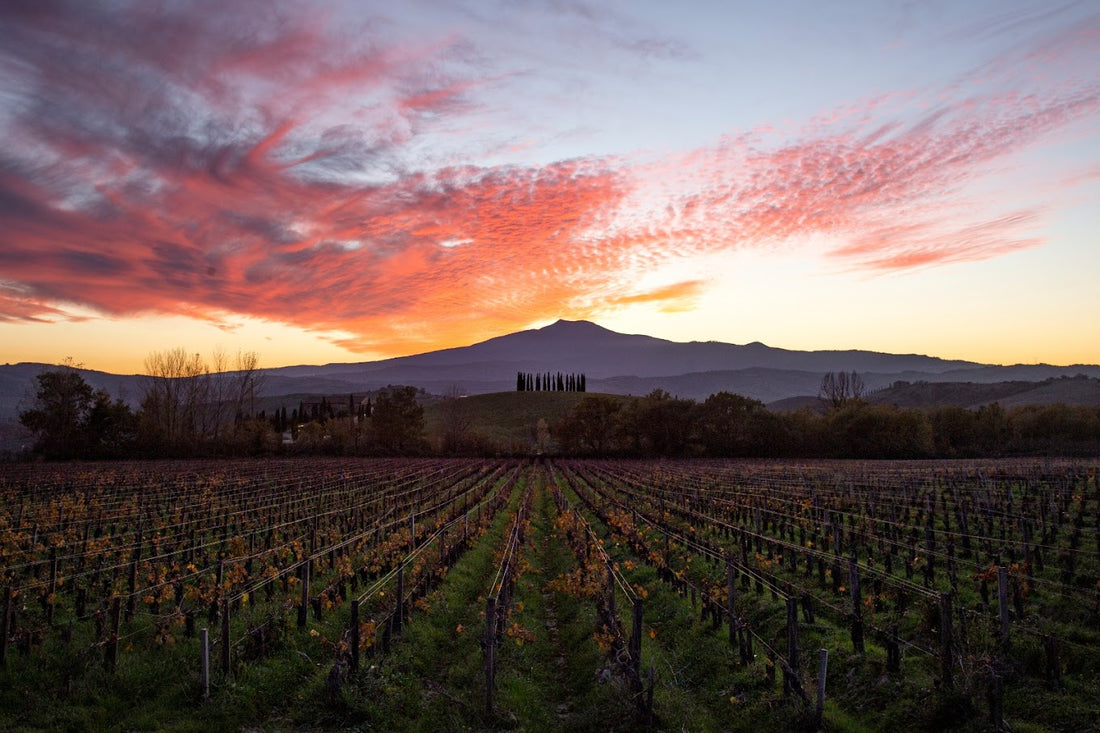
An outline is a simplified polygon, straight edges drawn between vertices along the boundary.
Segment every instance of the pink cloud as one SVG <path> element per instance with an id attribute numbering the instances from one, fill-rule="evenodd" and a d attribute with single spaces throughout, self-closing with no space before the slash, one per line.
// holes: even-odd
<path id="1" fill-rule="evenodd" d="M 987 179 L 1004 161 L 1076 121 L 1095 116 L 1100 107 L 1100 89 L 1087 87 L 1043 95 L 1005 95 L 968 99 L 964 104 L 942 105 L 906 127 L 896 122 L 875 125 L 869 133 L 842 123 L 853 116 L 849 111 L 831 118 L 801 140 L 768 148 L 753 135 L 657 163 L 645 175 L 658 183 L 659 194 L 674 204 L 659 225 L 660 235 L 693 251 L 754 247 L 807 239 L 819 234 L 850 243 L 828 251 L 829 256 L 865 270 L 897 270 L 984 259 L 1042 243 L 1031 232 L 1042 211 L 1034 207 L 1024 215 L 997 211 L 997 203 L 978 199 L 969 186 Z M 623 227 L 620 236 L 638 237 L 636 225 Z M 694 190 L 681 181 L 699 182 Z"/>
<path id="2" fill-rule="evenodd" d="M 823 235 L 837 244 L 824 253 L 845 268 L 879 273 L 984 259 L 1042 243 L 1034 232 L 1045 211 L 1040 204 L 1006 211 L 974 199 L 968 188 L 1008 158 L 1077 121 L 1096 116 L 1099 93 L 1094 83 L 1013 96 L 1000 93 L 941 103 L 917 121 L 906 121 L 915 95 L 900 93 L 818 115 L 793 141 L 772 142 L 778 135 L 766 127 L 683 154 L 643 161 L 594 155 L 542 166 L 444 165 L 420 159 L 422 137 L 442 120 L 463 125 L 501 75 L 463 62 L 463 39 L 448 35 L 392 46 L 369 27 L 341 28 L 333 16 L 300 17 L 297 7 L 242 3 L 231 3 L 228 16 L 186 8 L 167 14 L 139 8 L 125 17 L 88 6 L 24 17 L 0 6 L 12 32 L 3 51 L 21 62 L 12 84 L 26 105 L 15 110 L 0 136 L 0 320 L 54 320 L 67 317 L 66 303 L 110 314 L 171 313 L 219 321 L 225 313 L 245 314 L 318 331 L 339 331 L 347 348 L 395 354 L 467 343 L 472 327 L 488 335 L 556 317 L 578 318 L 645 302 L 666 310 L 688 309 L 707 285 L 696 279 L 640 292 L 632 283 L 678 258 L 740 248 L 761 248 Z M 675 49 L 655 40 L 634 49 L 645 57 L 666 55 Z M 575 17 L 591 22 L 596 6 L 571 5 Z"/>

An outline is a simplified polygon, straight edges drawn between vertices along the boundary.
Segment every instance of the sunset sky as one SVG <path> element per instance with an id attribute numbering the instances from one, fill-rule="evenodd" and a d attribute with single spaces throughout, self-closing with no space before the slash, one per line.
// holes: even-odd
<path id="1" fill-rule="evenodd" d="M 6 0 L 0 4 L 0 362 L 73 360 L 108 372 L 140 372 L 147 353 L 181 346 L 193 352 L 255 350 L 263 366 L 369 360 L 462 345 L 565 318 L 593 320 L 611 329 L 679 340 L 757 341 L 792 349 L 864 349 L 1001 363 L 1100 363 L 1100 3 L 1083 2 L 666 2 L 626 0 L 326 2 L 215 0 Z"/>

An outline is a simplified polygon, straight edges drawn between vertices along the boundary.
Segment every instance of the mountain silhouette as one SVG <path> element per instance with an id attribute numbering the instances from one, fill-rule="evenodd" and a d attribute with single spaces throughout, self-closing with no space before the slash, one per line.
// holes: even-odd
<path id="1" fill-rule="evenodd" d="M 377 361 L 265 368 L 264 394 L 268 397 L 366 392 L 395 384 L 412 385 L 440 395 L 455 390 L 475 394 L 514 390 L 516 372 L 585 373 L 588 391 L 642 395 L 659 388 L 678 396 L 701 400 L 720 390 L 737 393 L 769 403 L 817 394 L 822 375 L 830 371 L 859 371 L 868 390 L 883 390 L 896 382 L 961 383 L 1035 382 L 1078 375 L 1100 379 L 1100 365 L 1053 366 L 1049 365 L 1000 366 L 914 354 L 892 354 L 860 350 L 800 351 L 771 347 L 759 342 L 740 345 L 711 341 L 678 342 L 645 335 L 619 333 L 591 322 L 559 320 L 545 327 L 520 331 L 466 346 Z M 50 366 L 26 363 L 0 366 L 0 420 L 12 420 L 33 395 L 33 377 Z M 142 377 L 81 370 L 89 383 L 136 405 L 143 391 Z M 1012 392 L 1021 400 L 1019 388 Z"/>

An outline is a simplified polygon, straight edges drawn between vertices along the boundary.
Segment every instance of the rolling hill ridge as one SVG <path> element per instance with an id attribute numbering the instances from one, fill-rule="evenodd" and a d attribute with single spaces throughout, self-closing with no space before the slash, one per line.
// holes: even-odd
<path id="1" fill-rule="evenodd" d="M 985 393 L 1015 403 L 1065 401 L 1069 404 L 1100 404 L 1100 365 L 1029 365 L 999 366 L 913 354 L 892 354 L 855 350 L 797 351 L 770 347 L 758 342 L 742 345 L 714 342 L 677 342 L 650 336 L 618 333 L 590 322 L 560 320 L 546 327 L 521 331 L 466 346 L 371 362 L 287 366 L 265 369 L 264 394 L 269 397 L 310 394 L 344 394 L 370 391 L 394 384 L 409 384 L 440 395 L 454 390 L 471 395 L 514 390 L 516 372 L 585 372 L 589 392 L 642 395 L 656 389 L 699 401 L 718 391 L 734 392 L 782 407 L 785 401 L 815 396 L 825 371 L 857 371 L 863 377 L 868 393 L 886 392 L 894 383 L 991 385 L 1003 382 L 1023 383 L 1004 390 L 981 390 L 956 387 L 949 403 L 980 404 Z M 24 363 L 0 366 L 0 420 L 12 420 L 33 396 L 33 378 L 49 365 Z M 143 392 L 141 376 L 80 370 L 88 383 L 135 404 Z M 926 407 L 948 397 L 949 390 L 926 387 L 898 395 L 898 404 L 923 402 Z M 1087 379 L 1071 389 L 1046 382 L 1079 375 Z"/>

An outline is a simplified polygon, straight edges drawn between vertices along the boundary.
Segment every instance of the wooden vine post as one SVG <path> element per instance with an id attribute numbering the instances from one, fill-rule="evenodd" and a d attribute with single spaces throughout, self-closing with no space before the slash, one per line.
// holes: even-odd
<path id="1" fill-rule="evenodd" d="M 735 606 L 736 596 L 736 591 L 734 559 L 732 552 L 727 555 L 726 568 L 726 574 L 728 598 L 728 624 L 729 642 L 731 647 L 737 643 L 738 631 L 738 624 Z"/>
<path id="2" fill-rule="evenodd" d="M 799 664 L 798 631 L 798 603 L 796 598 L 792 596 L 786 599 L 787 617 L 787 664 L 784 668 L 783 680 L 785 693 L 790 694 L 801 689 L 801 686 L 797 679 Z"/>
<path id="3" fill-rule="evenodd" d="M 351 600 L 349 636 L 350 656 L 350 668 L 352 672 L 358 671 L 360 660 L 360 629 L 359 625 L 360 603 L 358 599 Z"/>
<path id="4" fill-rule="evenodd" d="M 889 634 L 886 639 L 887 662 L 886 663 L 887 672 L 895 674 L 900 673 L 900 645 L 898 635 L 898 624 L 895 623 L 891 626 Z"/>
<path id="5" fill-rule="evenodd" d="M 1043 643 L 1046 661 L 1046 682 L 1051 689 L 1060 689 L 1062 686 L 1061 675 L 1061 665 L 1058 656 L 1058 648 L 1056 640 L 1052 635 L 1047 634 L 1043 636 Z"/>
<path id="6" fill-rule="evenodd" d="M 998 567 L 997 575 L 998 589 L 998 607 L 1000 626 L 999 641 L 1002 647 L 1007 647 L 1009 643 L 1009 634 L 1010 622 L 1008 602 L 1008 587 L 1006 567 L 1002 565 Z"/>
<path id="7" fill-rule="evenodd" d="M 308 558 L 301 566 L 301 576 L 302 584 L 300 602 L 297 611 L 297 626 L 299 630 L 304 629 L 306 625 L 309 600 L 309 596 L 311 569 L 311 562 Z"/>
<path id="8" fill-rule="evenodd" d="M 615 584 L 614 571 L 612 564 L 609 560 L 607 566 L 607 592 L 609 615 L 614 617 L 616 613 Z"/>
<path id="9" fill-rule="evenodd" d="M 126 617 L 127 621 L 131 620 L 136 610 L 136 588 L 138 571 L 138 567 L 142 557 L 143 530 L 140 520 L 137 530 L 135 547 L 129 568 L 129 574 L 128 585 L 129 589 L 126 608 Z"/>
<path id="10" fill-rule="evenodd" d="M 230 612 L 228 599 L 223 599 L 221 612 L 221 638 L 220 642 L 221 646 L 220 653 L 222 674 L 229 676 L 231 665 Z"/>
<path id="11" fill-rule="evenodd" d="M 4 586 L 3 611 L 2 619 L 0 619 L 0 667 L 6 666 L 6 662 L 9 642 L 11 625 L 12 605 L 12 589 L 10 585 Z"/>
<path id="12" fill-rule="evenodd" d="M 642 599 L 637 598 L 633 601 L 632 612 L 632 634 L 630 640 L 630 661 L 635 676 L 640 675 L 641 665 L 641 641 L 643 625 L 643 604 Z"/>
<path id="13" fill-rule="evenodd" d="M 849 559 L 850 594 L 852 607 L 851 635 L 854 651 L 861 655 L 865 652 L 863 623 L 862 600 L 859 569 L 855 557 Z"/>
<path id="14" fill-rule="evenodd" d="M 495 685 L 495 668 L 496 620 L 496 599 L 489 596 L 486 600 L 486 623 L 484 643 L 485 653 L 485 707 L 487 715 L 491 715 L 493 708 L 493 693 Z"/>
<path id="15" fill-rule="evenodd" d="M 393 621 L 394 632 L 396 636 L 400 636 L 402 632 L 404 609 L 404 564 L 398 565 L 396 580 L 396 604 Z"/>
<path id="16" fill-rule="evenodd" d="M 950 593 L 942 593 L 940 597 L 941 653 L 941 675 L 944 688 L 949 690 L 953 688 L 953 670 L 954 664 L 953 651 L 952 610 L 952 598 Z"/>
<path id="17" fill-rule="evenodd" d="M 117 668 L 117 656 L 121 615 L 121 597 L 115 596 L 112 601 L 110 623 L 110 627 L 107 640 L 105 655 L 105 669 L 110 673 L 114 673 Z"/>
<path id="18" fill-rule="evenodd" d="M 210 677 L 210 664 L 209 633 L 207 627 L 203 627 L 200 632 L 201 640 L 201 676 L 202 696 L 204 700 L 209 699 Z"/>
<path id="19" fill-rule="evenodd" d="M 50 576 L 48 588 L 48 605 L 46 610 L 47 616 L 47 624 L 52 626 L 55 613 L 55 600 L 57 584 L 58 570 L 58 559 L 56 547 L 51 547 L 50 554 Z"/>
<path id="20" fill-rule="evenodd" d="M 816 718 L 817 727 L 820 728 L 822 723 L 825 703 L 828 653 L 827 649 L 820 649 L 819 654 L 819 661 L 817 687 L 817 697 L 815 714 Z"/>

